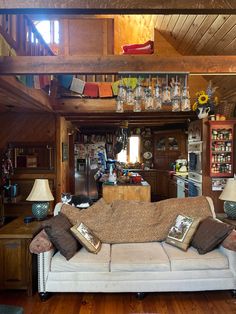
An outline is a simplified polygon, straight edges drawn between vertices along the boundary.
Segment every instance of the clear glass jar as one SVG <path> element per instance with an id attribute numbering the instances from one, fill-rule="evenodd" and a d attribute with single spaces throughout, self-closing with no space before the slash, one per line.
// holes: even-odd
<path id="1" fill-rule="evenodd" d="M 124 86 L 123 82 L 119 82 L 121 83 L 118 85 L 118 93 L 117 97 L 124 102 L 126 102 L 126 96 L 127 94 L 125 84 Z"/>
<path id="2" fill-rule="evenodd" d="M 142 99 L 139 97 L 134 97 L 134 102 L 133 111 L 136 112 L 141 112 L 142 106 Z"/>
<path id="3" fill-rule="evenodd" d="M 138 82 L 137 85 L 134 90 L 134 97 L 137 98 L 142 99 L 144 98 L 144 94 L 143 85 L 142 87 L 141 82 Z"/>
<path id="4" fill-rule="evenodd" d="M 154 110 L 154 103 L 153 98 L 152 91 L 151 87 L 147 87 L 146 89 L 145 87 L 144 94 L 145 92 L 144 98 L 144 102 L 145 110 L 150 111 Z"/>
<path id="5" fill-rule="evenodd" d="M 124 112 L 124 104 L 121 98 L 119 97 L 121 96 L 117 96 L 116 101 L 116 111 L 117 113 L 121 113 Z"/>
<path id="6" fill-rule="evenodd" d="M 172 107 L 172 111 L 176 112 L 179 111 L 180 111 L 180 99 L 178 98 L 172 99 L 172 103 L 171 101 Z"/>
<path id="7" fill-rule="evenodd" d="M 187 87 L 183 87 L 183 89 L 181 99 L 181 111 L 190 111 L 191 109 L 190 97 L 189 92 L 189 88 Z"/>
<path id="8" fill-rule="evenodd" d="M 163 104 L 167 104 L 171 103 L 171 99 L 170 88 L 169 86 L 165 86 L 163 87 L 162 96 L 162 102 Z"/>
<path id="9" fill-rule="evenodd" d="M 126 101 L 127 105 L 133 105 L 134 103 L 134 96 L 133 91 L 131 87 L 128 87 L 127 90 L 126 97 Z"/>

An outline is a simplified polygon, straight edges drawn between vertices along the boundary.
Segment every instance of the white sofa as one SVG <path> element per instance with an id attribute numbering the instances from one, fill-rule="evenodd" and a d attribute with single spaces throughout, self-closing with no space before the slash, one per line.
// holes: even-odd
<path id="1" fill-rule="evenodd" d="M 79 251 L 68 261 L 58 252 L 54 250 L 44 253 L 38 254 L 38 288 L 41 299 L 44 300 L 47 296 L 48 292 L 130 292 L 143 293 L 147 292 L 184 291 L 227 290 L 231 290 L 236 291 L 236 252 L 225 249 L 222 246 L 210 252 L 203 255 L 198 254 L 197 250 L 191 247 L 185 252 L 164 242 L 152 242 L 148 243 L 102 244 L 101 251 L 97 254 L 89 253 L 84 247 Z"/>

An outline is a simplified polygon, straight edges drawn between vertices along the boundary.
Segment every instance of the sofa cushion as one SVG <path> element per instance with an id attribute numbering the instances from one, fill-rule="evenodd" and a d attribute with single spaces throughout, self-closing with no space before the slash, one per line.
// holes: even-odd
<path id="1" fill-rule="evenodd" d="M 76 253 L 81 246 L 78 242 L 73 236 L 70 230 L 72 226 L 67 217 L 59 212 L 59 215 L 55 216 L 48 220 L 44 221 L 43 221 L 42 225 L 50 240 L 53 244 L 60 252 L 68 260 Z"/>
<path id="2" fill-rule="evenodd" d="M 84 247 L 90 252 L 92 253 L 96 253 L 96 254 L 100 251 L 102 243 L 101 242 L 97 236 L 84 224 L 82 222 L 79 224 L 77 224 L 70 228 L 71 231 L 74 236 L 81 244 Z"/>
<path id="3" fill-rule="evenodd" d="M 214 219 L 212 217 L 208 217 L 201 222 L 196 232 L 193 237 L 191 244 L 194 247 L 198 250 L 199 254 L 204 254 L 212 250 L 220 244 L 227 236 L 233 229 L 234 227 L 225 223 L 222 222 Z"/>
<path id="4" fill-rule="evenodd" d="M 137 243 L 115 244 L 111 246 L 111 272 L 124 271 L 130 272 L 148 271 L 170 271 L 170 266 L 168 257 L 164 251 L 160 242 L 151 242 L 149 243 Z"/>
<path id="5" fill-rule="evenodd" d="M 193 236 L 199 224 L 200 220 L 198 217 L 197 219 L 183 215 L 178 215 L 176 218 L 174 223 L 171 227 L 169 231 L 168 235 L 166 239 L 166 242 L 183 250 L 186 251 L 189 246 Z"/>
<path id="6" fill-rule="evenodd" d="M 191 247 L 185 252 L 180 250 L 177 248 L 170 245 L 166 243 L 162 243 L 165 251 L 170 261 L 171 269 L 172 271 L 195 270 L 205 270 L 224 269 L 228 269 L 229 266 L 227 257 L 217 249 L 203 255 L 200 255 L 195 248 Z"/>
<path id="7" fill-rule="evenodd" d="M 82 248 L 68 261 L 58 252 L 53 256 L 51 266 L 51 271 L 54 272 L 109 272 L 110 260 L 110 244 L 103 244 L 100 251 L 96 254 L 90 253 L 84 248 Z"/>

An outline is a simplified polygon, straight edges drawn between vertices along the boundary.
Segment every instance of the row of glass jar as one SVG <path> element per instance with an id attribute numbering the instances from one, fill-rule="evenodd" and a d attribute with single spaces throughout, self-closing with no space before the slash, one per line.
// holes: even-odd
<path id="1" fill-rule="evenodd" d="M 124 112 L 124 104 L 131 105 L 133 106 L 133 112 L 140 112 L 142 109 L 142 105 L 144 105 L 144 109 L 148 111 L 157 111 L 162 110 L 162 106 L 167 104 L 172 106 L 172 111 L 190 111 L 191 107 L 188 87 L 180 88 L 180 85 L 177 81 L 172 87 L 168 86 L 160 87 L 162 85 L 156 84 L 153 91 L 150 85 L 144 88 L 139 82 L 133 91 L 131 87 L 127 87 L 122 84 L 118 85 L 118 93 L 116 101 L 116 112 Z"/>

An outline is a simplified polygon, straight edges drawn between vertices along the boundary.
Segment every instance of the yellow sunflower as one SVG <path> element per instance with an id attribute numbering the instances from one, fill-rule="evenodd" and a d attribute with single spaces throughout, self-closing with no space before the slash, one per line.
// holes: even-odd
<path id="1" fill-rule="evenodd" d="M 198 99 L 198 103 L 201 105 L 203 105 L 207 103 L 209 99 L 209 96 L 207 94 L 203 94 L 199 96 Z"/>
<path id="2" fill-rule="evenodd" d="M 195 102 L 192 107 L 192 110 L 195 111 L 197 110 L 198 104 L 199 103 Z"/>

